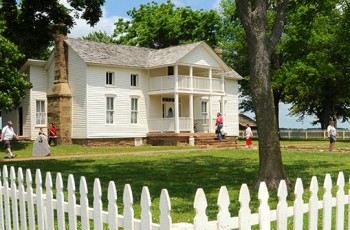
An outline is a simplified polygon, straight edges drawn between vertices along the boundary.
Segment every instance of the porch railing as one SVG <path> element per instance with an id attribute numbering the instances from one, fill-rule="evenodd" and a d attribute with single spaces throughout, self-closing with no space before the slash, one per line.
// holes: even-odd
<path id="1" fill-rule="evenodd" d="M 154 119 L 149 119 L 149 132 L 175 132 L 175 119 L 173 118 L 152 118 Z M 183 131 L 191 131 L 193 127 L 191 127 L 191 121 L 189 117 L 180 117 L 179 120 L 179 126 L 180 132 Z"/>
<path id="2" fill-rule="evenodd" d="M 221 81 L 221 79 L 212 78 L 212 85 L 210 88 L 210 79 L 205 77 L 200 77 L 194 76 L 193 79 L 193 89 L 191 86 L 191 79 L 189 76 L 183 75 L 179 75 L 178 78 L 178 88 L 182 90 L 205 92 L 223 92 Z M 149 91 L 159 91 L 175 89 L 175 76 L 171 75 L 173 76 L 167 76 L 151 77 L 149 80 Z"/>

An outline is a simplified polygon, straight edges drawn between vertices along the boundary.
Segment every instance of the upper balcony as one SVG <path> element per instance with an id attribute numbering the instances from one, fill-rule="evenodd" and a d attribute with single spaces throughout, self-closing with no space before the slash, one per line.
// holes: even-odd
<path id="1" fill-rule="evenodd" d="M 187 92 L 196 94 L 203 94 L 201 93 L 210 94 L 224 94 L 223 79 L 219 78 L 200 77 L 196 76 L 191 77 L 186 75 L 178 75 L 177 78 L 174 74 L 169 76 L 165 76 L 149 77 L 149 92 L 153 94 L 168 92 Z"/>

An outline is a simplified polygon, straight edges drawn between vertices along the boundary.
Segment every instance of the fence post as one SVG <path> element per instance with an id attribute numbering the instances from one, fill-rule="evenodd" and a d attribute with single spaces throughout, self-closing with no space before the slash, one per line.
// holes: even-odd
<path id="1" fill-rule="evenodd" d="M 10 172 L 11 190 L 11 203 L 12 207 L 13 225 L 13 229 L 19 229 L 19 223 L 18 210 L 17 191 L 16 180 L 16 176 L 14 166 L 11 166 L 10 168 Z"/>
<path id="2" fill-rule="evenodd" d="M 259 212 L 259 217 L 260 229 L 263 230 L 269 230 L 271 229 L 270 214 L 270 208 L 268 204 L 268 202 L 269 196 L 267 187 L 265 182 L 261 182 L 259 186 L 258 197 L 260 201 Z"/>
<path id="3" fill-rule="evenodd" d="M 197 230 L 204 230 L 207 228 L 208 218 L 206 214 L 207 202 L 205 194 L 203 189 L 202 188 L 198 188 L 196 193 L 194 203 L 194 207 L 196 211 L 196 214 L 194 220 L 194 228 Z"/>
<path id="4" fill-rule="evenodd" d="M 219 193 L 218 200 L 217 204 L 219 208 L 219 213 L 217 214 L 218 228 L 218 229 L 223 230 L 227 229 L 228 230 L 230 229 L 230 225 L 229 224 L 231 215 L 230 217 L 230 214 L 229 209 L 230 201 L 229 194 L 227 189 L 226 186 L 221 186 Z"/>
<path id="5" fill-rule="evenodd" d="M 338 189 L 336 195 L 336 230 L 343 230 L 344 228 L 344 204 L 345 206 L 344 198 L 345 194 L 344 193 L 344 187 L 345 183 L 344 176 L 343 172 L 339 172 L 337 182 Z"/>
<path id="6" fill-rule="evenodd" d="M 242 184 L 240 191 L 239 198 L 240 205 L 239 216 L 239 228 L 242 230 L 250 230 L 251 228 L 250 217 L 251 219 L 251 210 L 249 206 L 250 200 L 251 200 L 249 190 L 247 184 Z"/>
<path id="7" fill-rule="evenodd" d="M 322 223 L 323 227 L 323 230 L 331 230 L 332 222 L 332 180 L 330 174 L 328 173 L 325 178 L 324 184 L 323 207 L 323 219 Z"/>
<path id="8" fill-rule="evenodd" d="M 294 230 L 304 229 L 303 228 L 303 206 L 304 204 L 303 199 L 303 195 L 304 191 L 302 181 L 300 178 L 297 178 L 297 179 L 295 187 L 295 192 L 294 190 L 295 195 L 294 208 L 293 206 L 294 212 Z"/>
<path id="9" fill-rule="evenodd" d="M 311 195 L 309 199 L 309 230 L 313 230 L 311 229 L 317 230 L 318 228 L 318 196 L 317 198 L 318 190 L 318 185 L 317 178 L 314 176 L 313 176 L 311 181 L 310 190 Z"/>
<path id="10" fill-rule="evenodd" d="M 285 180 L 281 180 L 279 186 L 277 196 L 278 196 L 277 215 L 277 229 L 282 230 L 286 230 L 287 228 L 288 220 L 287 213 L 288 205 L 286 200 L 288 193 L 287 186 Z"/>
<path id="11" fill-rule="evenodd" d="M 170 213 L 171 209 L 171 205 L 169 195 L 167 190 L 166 189 L 162 189 L 160 199 L 159 205 L 160 213 L 160 230 L 171 230 L 172 220 Z"/>

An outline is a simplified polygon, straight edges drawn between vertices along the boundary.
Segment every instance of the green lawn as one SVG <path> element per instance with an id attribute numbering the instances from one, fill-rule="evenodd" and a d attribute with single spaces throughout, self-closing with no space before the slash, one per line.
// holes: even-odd
<path id="1" fill-rule="evenodd" d="M 133 191 L 135 210 L 135 215 L 139 218 L 140 212 L 139 203 L 142 186 L 148 186 L 151 194 L 154 221 L 158 222 L 159 211 L 158 206 L 161 189 L 167 188 L 171 199 L 173 222 L 192 222 L 195 214 L 193 207 L 194 196 L 197 188 L 203 188 L 208 200 L 208 206 L 207 213 L 210 220 L 216 219 L 217 210 L 217 198 L 220 186 L 225 185 L 229 190 L 231 202 L 230 208 L 232 215 L 237 215 L 239 207 L 238 197 L 241 184 L 246 183 L 251 190 L 258 173 L 258 152 L 255 148 L 251 150 L 241 149 L 225 149 L 195 150 L 191 147 L 154 147 L 150 146 L 121 148 L 117 147 L 86 147 L 74 145 L 62 145 L 52 148 L 52 156 L 60 155 L 98 153 L 111 153 L 135 151 L 140 153 L 114 156 L 70 158 L 24 161 L 7 161 L 5 165 L 19 167 L 24 170 L 31 169 L 34 175 L 36 169 L 40 169 L 44 178 L 47 171 L 51 172 L 54 181 L 57 172 L 61 172 L 66 186 L 68 175 L 73 173 L 76 183 L 76 187 L 78 191 L 80 177 L 84 176 L 87 180 L 90 197 L 92 196 L 92 188 L 95 177 L 100 179 L 103 192 L 104 201 L 107 195 L 107 188 L 109 181 L 114 181 L 117 186 L 119 211 L 122 212 L 122 192 L 125 184 L 130 184 Z M 340 140 L 336 145 L 339 151 L 332 152 L 322 151 L 328 147 L 328 140 L 310 141 L 289 141 L 281 141 L 281 146 L 289 146 L 289 149 L 282 148 L 284 165 L 290 179 L 294 183 L 298 177 L 302 179 L 306 191 L 313 175 L 317 176 L 320 188 L 322 188 L 325 174 L 330 173 L 335 187 L 338 172 L 343 171 L 347 181 L 349 181 L 350 165 L 350 152 L 348 148 L 350 142 Z M 31 157 L 32 143 L 28 142 L 19 142 L 14 145 L 14 152 L 20 157 Z M 255 212 L 258 206 L 257 191 L 251 191 L 252 203 Z M 276 193 L 271 191 L 270 198 L 271 205 L 274 209 L 277 202 Z M 289 199 L 292 205 L 293 196 L 289 195 Z M 172 150 L 183 149 L 180 153 Z M 305 196 L 305 202 L 309 195 L 307 192 Z M 159 150 L 167 150 L 165 153 Z M 92 197 L 89 203 L 92 205 Z M 291 189 L 290 194 L 295 190 Z M 257 142 L 253 143 L 257 146 Z"/>

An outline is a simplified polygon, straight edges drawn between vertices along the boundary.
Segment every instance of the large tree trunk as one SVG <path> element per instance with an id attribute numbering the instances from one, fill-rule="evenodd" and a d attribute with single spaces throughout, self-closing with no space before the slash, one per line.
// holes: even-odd
<path id="1" fill-rule="evenodd" d="M 242 0 L 236 0 L 236 4 L 239 16 L 246 32 L 246 37 L 249 47 L 249 52 L 250 86 L 252 94 L 253 103 L 256 115 L 258 136 L 259 136 L 259 174 L 256 186 L 263 180 L 269 188 L 277 189 L 281 180 L 285 180 L 287 184 L 291 184 L 284 169 L 280 147 L 277 121 L 275 111 L 274 99 L 272 90 L 270 73 L 271 57 L 273 50 L 279 39 L 282 32 L 285 19 L 285 11 L 288 0 L 282 0 L 278 1 L 276 17 L 273 29 L 269 38 L 267 36 L 268 33 L 266 24 L 267 16 L 267 5 L 268 1 L 264 0 L 255 0 L 250 6 L 250 1 Z"/>
<path id="2" fill-rule="evenodd" d="M 275 110 L 274 99 L 272 89 L 270 75 L 270 63 L 266 49 L 266 45 L 260 43 L 256 40 L 250 48 L 250 56 L 252 57 L 250 61 L 250 73 L 251 75 L 250 86 L 252 90 L 252 94 L 253 104 L 255 109 L 257 122 L 257 128 L 259 139 L 259 175 L 257 185 L 263 180 L 270 188 L 277 188 L 281 180 L 285 180 L 289 185 L 289 181 L 284 169 L 280 147 L 279 136 L 278 129 L 279 131 Z"/>

